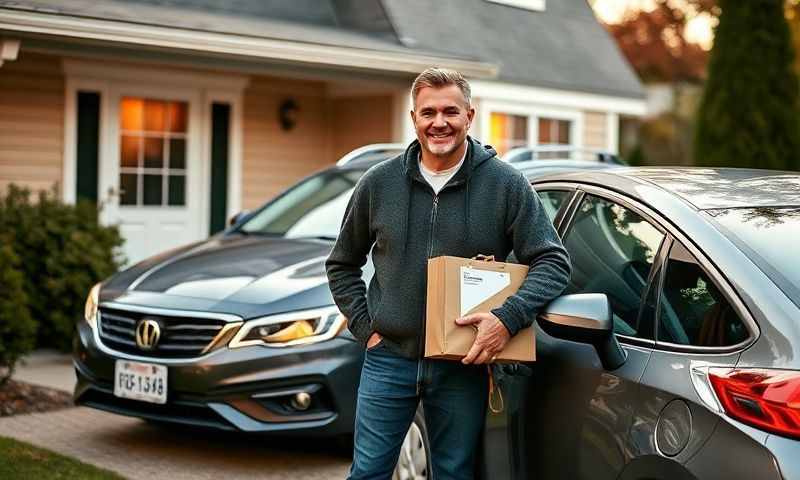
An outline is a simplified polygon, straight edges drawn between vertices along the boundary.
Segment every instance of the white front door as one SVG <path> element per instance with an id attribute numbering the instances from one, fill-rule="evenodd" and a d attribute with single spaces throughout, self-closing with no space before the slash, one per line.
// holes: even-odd
<path id="1" fill-rule="evenodd" d="M 109 88 L 108 119 L 105 123 L 104 146 L 100 164 L 100 199 L 105 202 L 101 215 L 103 223 L 118 225 L 125 240 L 124 252 L 129 265 L 157 253 L 204 238 L 207 232 L 207 221 L 202 213 L 206 211 L 202 202 L 207 201 L 207 167 L 202 150 L 205 119 L 201 93 L 190 88 L 178 90 L 116 83 Z"/>

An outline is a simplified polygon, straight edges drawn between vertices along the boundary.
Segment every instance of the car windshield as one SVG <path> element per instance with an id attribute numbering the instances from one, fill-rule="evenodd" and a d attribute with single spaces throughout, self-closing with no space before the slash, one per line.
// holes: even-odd
<path id="1" fill-rule="evenodd" d="M 800 307 L 800 262 L 794 261 L 797 238 L 800 238 L 800 207 L 760 207 L 754 208 L 717 209 L 707 211 L 741 250 L 747 254 L 758 266 L 793 302 Z"/>
<path id="2" fill-rule="evenodd" d="M 342 170 L 334 169 L 323 172 L 305 179 L 270 202 L 239 228 L 238 231 L 249 234 L 280 236 L 288 238 L 323 238 L 336 239 L 347 204 L 358 180 L 365 173 L 363 169 Z"/>

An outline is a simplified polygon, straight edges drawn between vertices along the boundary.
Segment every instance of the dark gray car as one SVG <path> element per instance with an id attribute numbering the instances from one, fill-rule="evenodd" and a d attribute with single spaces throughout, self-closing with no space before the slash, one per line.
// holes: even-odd
<path id="1" fill-rule="evenodd" d="M 530 368 L 502 367 L 498 376 L 507 407 L 501 415 L 488 415 L 483 468 L 484 478 L 667 479 L 761 479 L 800 478 L 800 359 L 796 355 L 800 341 L 800 257 L 795 249 L 800 236 L 800 177 L 797 173 L 728 169 L 622 169 L 558 174 L 535 179 L 533 185 L 551 212 L 573 263 L 573 277 L 565 294 L 601 293 L 607 298 L 582 313 L 580 297 L 559 298 L 560 317 L 538 319 L 537 362 Z"/>
<path id="2" fill-rule="evenodd" d="M 85 318 L 78 322 L 73 359 L 78 380 L 74 394 L 76 404 L 158 421 L 257 433 L 331 436 L 346 439 L 352 434 L 356 393 L 364 350 L 347 331 L 345 320 L 334 306 L 323 265 L 338 232 L 344 209 L 355 184 L 367 168 L 402 151 L 390 144 L 355 151 L 346 164 L 311 175 L 252 213 L 239 215 L 237 224 L 208 240 L 169 251 L 127 268 L 94 287 L 87 300 Z"/>

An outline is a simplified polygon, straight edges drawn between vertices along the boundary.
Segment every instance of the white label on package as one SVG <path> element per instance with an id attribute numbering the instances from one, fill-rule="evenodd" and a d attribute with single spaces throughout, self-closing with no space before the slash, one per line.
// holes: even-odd
<path id="1" fill-rule="evenodd" d="M 461 316 L 465 315 L 469 311 L 501 291 L 510 285 L 511 278 L 509 273 L 476 269 L 462 266 L 460 269 L 460 292 Z"/>

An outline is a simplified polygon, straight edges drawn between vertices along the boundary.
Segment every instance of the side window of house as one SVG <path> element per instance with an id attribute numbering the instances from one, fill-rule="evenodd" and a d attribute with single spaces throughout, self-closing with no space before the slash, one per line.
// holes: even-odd
<path id="1" fill-rule="evenodd" d="M 744 323 L 717 286 L 710 278 L 691 253 L 684 247 L 676 242 L 671 249 L 667 263 L 660 302 L 658 340 L 683 345 L 716 347 L 735 345 L 745 340 L 749 334 Z"/>
<path id="2" fill-rule="evenodd" d="M 559 210 L 571 196 L 572 192 L 561 190 L 550 190 L 548 191 L 537 191 L 543 206 L 550 220 L 553 221 Z"/>
<path id="3" fill-rule="evenodd" d="M 639 312 L 648 277 L 664 235 L 650 223 L 635 212 L 619 204 L 596 196 L 586 195 L 566 236 L 564 244 L 570 255 L 573 268 L 570 283 L 565 293 L 605 293 L 610 300 L 614 318 L 614 332 L 625 335 L 652 338 L 652 329 L 650 325 L 639 325 Z"/>

